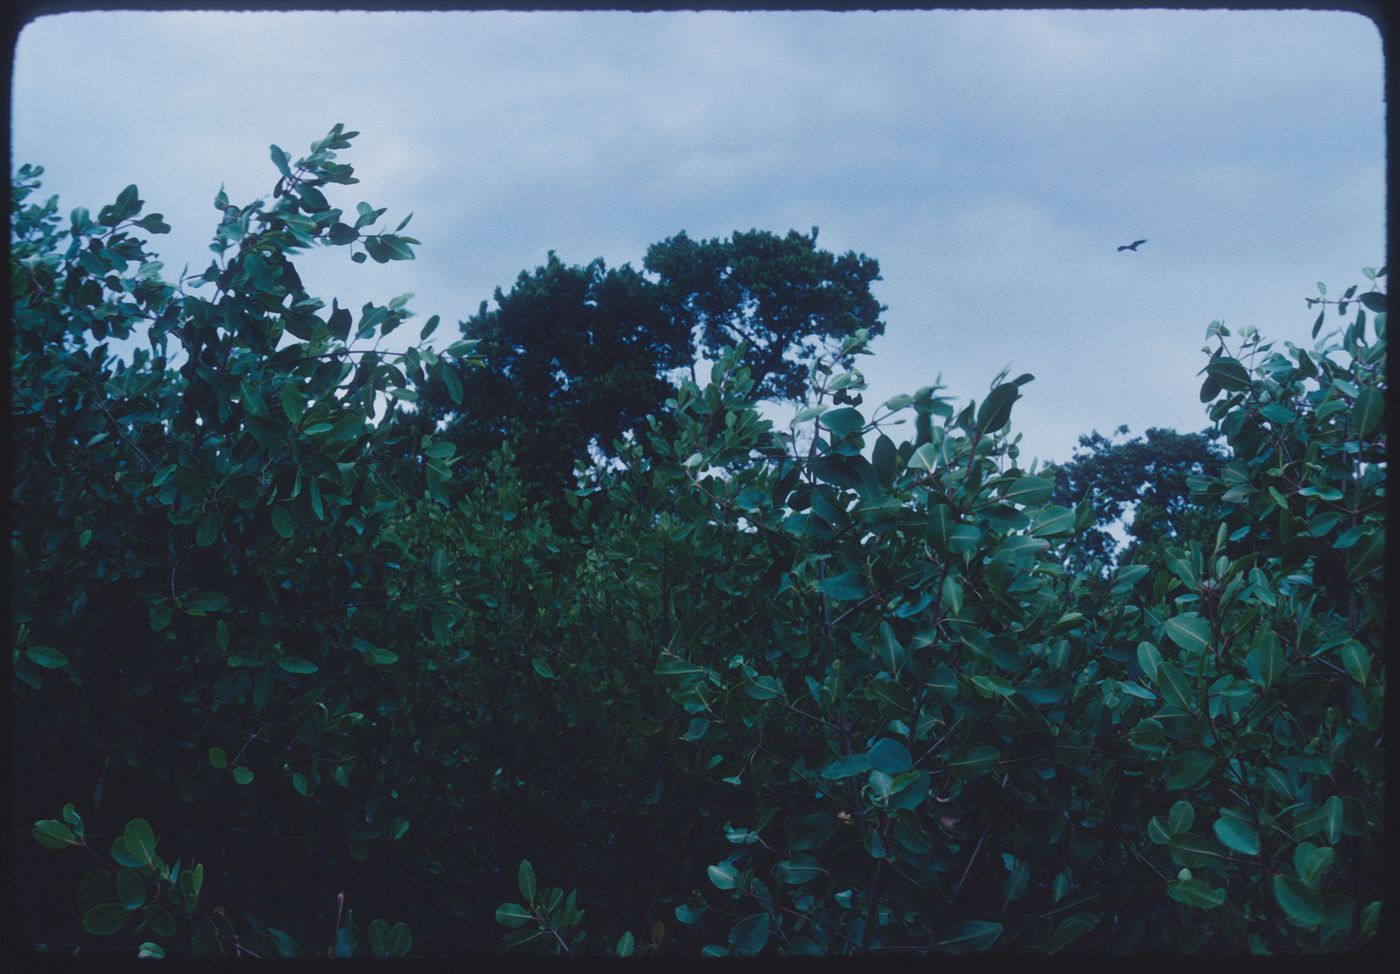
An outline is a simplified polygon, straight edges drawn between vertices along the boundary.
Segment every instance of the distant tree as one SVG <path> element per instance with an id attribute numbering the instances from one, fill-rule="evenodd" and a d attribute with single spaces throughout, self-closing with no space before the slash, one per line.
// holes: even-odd
<path id="1" fill-rule="evenodd" d="M 494 310 L 483 301 L 477 314 L 460 326 L 464 337 L 480 341 L 477 347 L 489 366 L 472 378 L 470 393 L 453 402 L 446 387 L 437 387 L 422 412 L 447 421 L 446 436 L 456 443 L 466 469 L 482 468 L 490 454 L 505 442 L 513 443 L 521 477 L 529 484 L 568 484 L 576 460 L 588 458 L 590 445 L 610 456 L 613 442 L 662 407 L 674 388 L 665 375 L 690 361 L 691 353 L 687 332 L 663 312 L 656 286 L 629 266 L 609 270 L 600 258 L 582 266 L 564 264 L 551 250 L 545 265 L 521 274 L 508 294 L 496 289 Z"/>
<path id="2" fill-rule="evenodd" d="M 693 240 L 683 232 L 650 247 L 643 265 L 657 277 L 668 315 L 686 334 L 693 335 L 708 358 L 718 358 L 723 348 L 744 341 L 751 348 L 744 362 L 754 379 L 755 397 L 768 400 L 798 400 L 807 396 L 809 365 L 818 355 L 835 351 L 841 341 L 863 327 L 873 337 L 883 333 L 885 325 L 878 317 L 885 309 L 869 291 L 873 282 L 880 279 L 878 261 L 850 251 L 839 257 L 816 246 L 818 230 L 814 227 L 809 235 L 790 230 L 784 238 L 767 231 L 735 232 L 729 239 Z M 842 366 L 849 366 L 849 359 L 837 356 Z"/>
<path id="3" fill-rule="evenodd" d="M 1079 447 L 1070 461 L 1053 466 L 1055 481 L 1052 501 L 1071 506 L 1090 494 L 1095 520 L 1090 528 L 1068 541 L 1066 555 L 1078 569 L 1097 559 L 1106 566 L 1114 560 L 1129 561 L 1151 549 L 1197 536 L 1206 514 L 1192 501 L 1186 479 L 1193 475 L 1215 476 L 1226 458 L 1209 431 L 1183 434 L 1166 428 L 1149 428 L 1144 437 L 1118 442 L 1095 431 L 1079 438 Z M 1123 526 L 1130 540 L 1121 553 L 1108 527 L 1124 517 L 1129 505 L 1133 505 L 1131 519 Z M 1113 435 L 1126 436 L 1129 427 L 1121 424 Z"/>

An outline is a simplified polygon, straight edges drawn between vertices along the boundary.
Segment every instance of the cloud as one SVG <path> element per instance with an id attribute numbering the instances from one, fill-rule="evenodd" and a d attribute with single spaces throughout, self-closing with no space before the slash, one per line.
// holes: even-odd
<path id="1" fill-rule="evenodd" d="M 65 206 L 102 206 L 131 181 L 176 230 L 156 243 L 173 272 L 187 258 L 199 270 L 216 217 L 209 203 L 221 182 L 236 202 L 271 191 L 270 142 L 297 154 L 338 120 L 363 133 L 344 156 L 364 182 L 332 193 L 339 206 L 367 200 L 399 217 L 415 211 L 410 231 L 424 242 L 417 261 L 355 267 L 341 249 L 305 256 L 307 283 L 351 306 L 413 290 L 413 307 L 455 322 L 554 248 L 568 262 L 639 263 L 647 246 L 683 228 L 697 236 L 820 226 L 823 247 L 860 250 L 880 260 L 889 329 L 865 364 L 873 399 L 915 389 L 942 371 L 954 396 L 979 396 L 1001 364 L 1038 374 L 1014 417 L 1031 453 L 1065 457 L 1089 428 L 1203 423 L 1193 381 L 1204 324 L 1218 316 L 1300 342 L 1312 322 L 1300 298 L 1319 277 L 1342 289 L 1384 257 L 1385 156 L 1380 45 L 1374 26 L 1352 13 L 1164 11 L 985 11 L 370 14 L 84 13 L 41 18 L 21 33 L 13 78 L 14 163 L 41 162 Z M 1139 236 L 1150 240 L 1140 254 L 1120 255 L 1113 248 Z M 121 62 L 80 55 L 99 42 Z"/>

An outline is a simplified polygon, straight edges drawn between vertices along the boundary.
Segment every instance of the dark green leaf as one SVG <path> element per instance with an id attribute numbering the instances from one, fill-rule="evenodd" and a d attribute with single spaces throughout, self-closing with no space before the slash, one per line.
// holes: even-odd
<path id="1" fill-rule="evenodd" d="M 1242 363 L 1233 358 L 1221 356 L 1212 359 L 1206 368 L 1207 374 L 1216 380 L 1222 388 L 1228 391 L 1241 391 L 1249 388 L 1250 384 L 1249 373 Z"/>
<path id="2" fill-rule="evenodd" d="M 1020 398 L 1018 383 L 1004 383 L 993 388 L 984 400 L 977 412 L 976 423 L 978 430 L 985 434 L 996 433 L 1008 424 L 1014 402 Z"/>
<path id="3" fill-rule="evenodd" d="M 280 668 L 287 672 L 297 674 L 309 674 L 317 672 L 319 668 L 314 662 L 300 657 L 292 656 L 280 657 L 277 662 Z"/>
<path id="4" fill-rule="evenodd" d="M 54 820 L 41 820 L 36 822 L 33 828 L 33 836 L 40 845 L 50 849 L 59 849 L 78 844 L 77 836 L 67 824 Z"/>
<path id="5" fill-rule="evenodd" d="M 892 738 L 881 738 L 866 752 L 870 768 L 887 774 L 898 774 L 912 768 L 912 758 L 905 746 Z"/>
<path id="6" fill-rule="evenodd" d="M 99 936 L 109 935 L 118 931 L 125 925 L 130 914 L 126 907 L 119 903 L 107 903 L 94 906 L 83 915 L 83 927 L 89 933 Z"/>
<path id="7" fill-rule="evenodd" d="M 866 421 L 862 413 L 853 407 L 846 406 L 832 409 L 822 413 L 819 420 L 820 424 L 828 429 L 837 437 L 860 431 L 864 426 Z"/>
<path id="8" fill-rule="evenodd" d="M 1272 887 L 1275 900 L 1292 922 L 1303 927 L 1317 926 L 1323 919 L 1323 906 L 1318 894 L 1310 889 L 1299 880 L 1282 874 L 1275 874 L 1272 881 Z"/>
<path id="9" fill-rule="evenodd" d="M 985 951 L 993 945 L 1004 930 L 1003 924 L 984 921 L 967 921 L 955 925 L 949 929 L 936 941 L 936 945 L 951 953 L 959 954 Z"/>
<path id="10" fill-rule="evenodd" d="M 986 773 L 996 766 L 1000 759 L 1000 753 L 996 748 L 983 744 L 972 744 L 956 748 L 949 757 L 948 767 L 961 777 L 970 778 Z"/>
<path id="11" fill-rule="evenodd" d="M 1253 824 L 1236 818 L 1223 816 L 1214 821 L 1213 830 L 1218 840 L 1229 849 L 1248 856 L 1257 856 L 1260 850 L 1260 840 L 1258 832 Z"/>
<path id="12" fill-rule="evenodd" d="M 498 907 L 494 914 L 497 922 L 509 928 L 517 928 L 534 919 L 532 913 L 525 907 L 512 902 L 507 902 Z"/>
<path id="13" fill-rule="evenodd" d="M 1203 779 L 1213 768 L 1215 760 L 1209 753 L 1199 750 L 1190 750 L 1178 756 L 1168 763 L 1165 785 L 1170 790 L 1181 790 L 1193 787 Z"/>
<path id="14" fill-rule="evenodd" d="M 1186 612 L 1167 620 L 1164 627 L 1164 632 L 1171 640 L 1188 653 L 1197 654 L 1212 643 L 1212 635 L 1209 621 L 1196 612 Z"/>
<path id="15" fill-rule="evenodd" d="M 123 836 L 127 851 L 142 864 L 150 863 L 155 857 L 156 838 L 149 824 L 144 819 L 138 818 L 130 821 L 124 829 Z"/>
<path id="16" fill-rule="evenodd" d="M 766 913 L 760 913 L 742 919 L 731 928 L 729 939 L 734 953 L 745 956 L 757 955 L 766 944 L 770 935 L 770 916 Z"/>

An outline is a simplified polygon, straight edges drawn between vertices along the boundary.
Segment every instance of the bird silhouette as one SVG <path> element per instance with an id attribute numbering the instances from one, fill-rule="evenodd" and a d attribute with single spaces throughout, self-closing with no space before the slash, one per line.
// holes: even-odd
<path id="1" fill-rule="evenodd" d="M 1130 250 L 1136 252 L 1138 247 L 1147 241 L 1144 239 L 1139 239 L 1128 245 L 1122 245 L 1117 248 L 1118 251 Z"/>

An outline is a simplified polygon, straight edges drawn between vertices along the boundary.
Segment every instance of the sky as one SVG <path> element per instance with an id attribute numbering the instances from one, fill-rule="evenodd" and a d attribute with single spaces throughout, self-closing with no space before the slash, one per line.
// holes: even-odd
<path id="1" fill-rule="evenodd" d="M 819 246 L 877 258 L 886 331 L 859 362 L 873 403 L 941 380 L 958 403 L 981 398 L 1002 367 L 1036 375 L 1012 413 L 1025 461 L 1069 458 L 1081 433 L 1162 426 L 1186 431 L 1209 425 L 1198 395 L 1206 325 L 1255 326 L 1268 338 L 1309 346 L 1317 281 L 1338 292 L 1385 262 L 1385 127 L 1381 34 L 1357 13 L 1312 11 L 1056 11 L 259 13 L 83 12 L 44 17 L 25 26 L 14 53 L 11 173 L 24 162 L 44 165 L 44 192 L 60 194 L 61 211 L 108 204 L 130 182 L 174 230 L 153 242 L 170 275 L 207 266 L 220 184 L 236 204 L 269 197 L 277 175 L 268 154 L 273 142 L 299 157 L 337 121 L 361 134 L 339 160 L 354 165 L 360 184 L 334 188 L 331 203 L 352 212 L 360 199 L 414 219 L 405 232 L 422 241 L 416 261 L 353 265 L 342 247 L 304 254 L 296 263 L 311 294 L 354 308 L 411 291 L 417 317 L 383 345 L 403 347 L 432 313 L 444 321 L 429 343 L 440 348 L 459 337 L 454 326 L 554 250 L 566 263 L 640 264 L 648 246 L 684 230 L 693 238 L 820 227 Z M 1143 237 L 1137 253 L 1115 249 Z"/>

